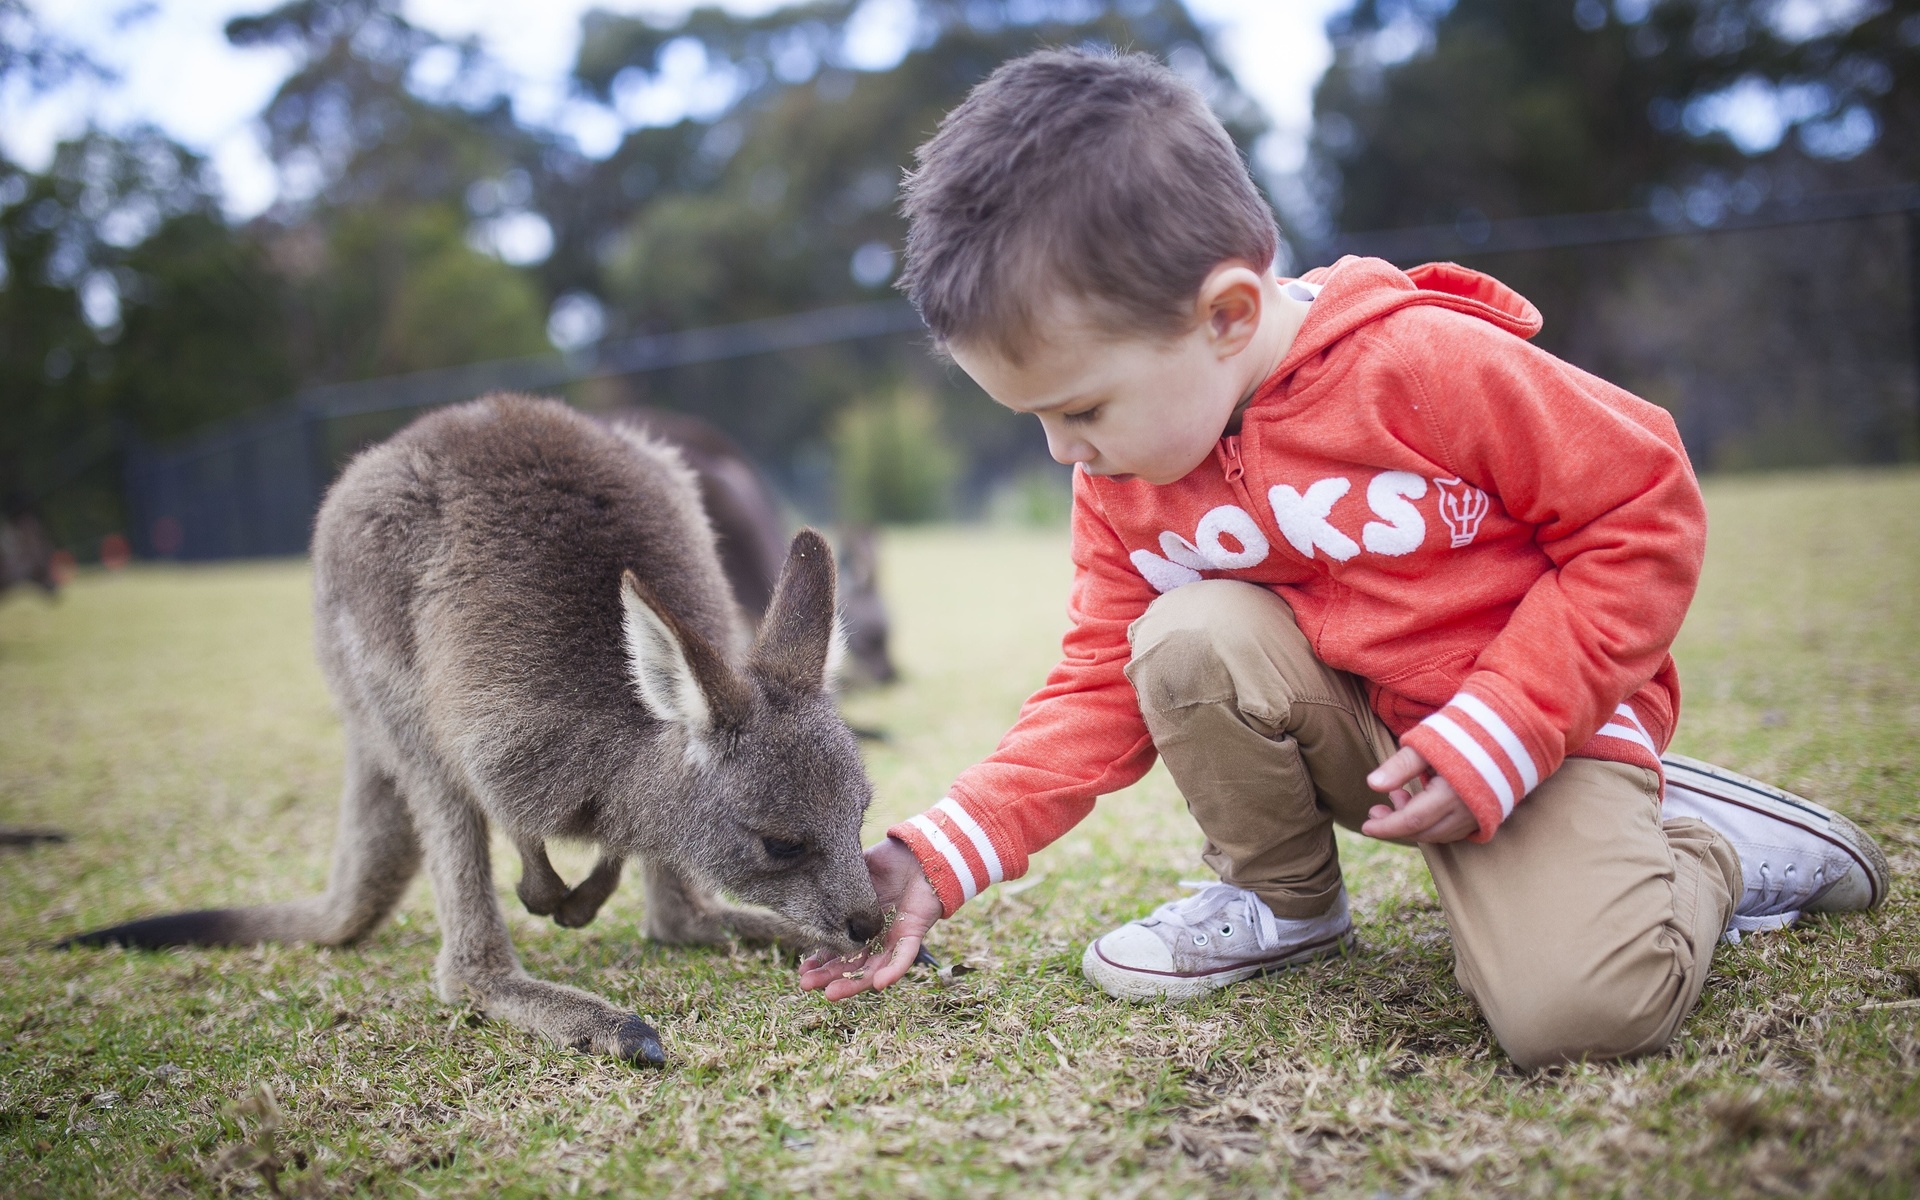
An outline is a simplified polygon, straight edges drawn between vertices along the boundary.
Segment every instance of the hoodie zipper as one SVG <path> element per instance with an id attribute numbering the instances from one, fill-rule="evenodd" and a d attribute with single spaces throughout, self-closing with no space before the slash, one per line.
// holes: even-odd
<path id="1" fill-rule="evenodd" d="M 1233 496 L 1241 512 L 1254 518 L 1254 522 L 1269 541 L 1281 541 L 1281 530 L 1273 522 L 1271 511 L 1263 512 L 1246 485 L 1246 463 L 1240 462 L 1240 434 L 1230 434 L 1220 439 L 1215 451 L 1219 457 L 1220 472 L 1227 477 L 1227 486 L 1233 489 Z"/>
<path id="2" fill-rule="evenodd" d="M 1229 435 L 1222 438 L 1217 449 L 1224 476 L 1235 496 L 1239 507 L 1253 517 L 1256 525 L 1265 527 L 1266 522 L 1262 521 L 1251 497 L 1244 479 L 1245 470 L 1240 451 L 1241 435 Z"/>
<path id="3" fill-rule="evenodd" d="M 1226 478 L 1230 483 L 1239 484 L 1244 474 L 1244 468 L 1239 454 L 1239 435 L 1227 435 L 1221 439 L 1219 448 Z"/>

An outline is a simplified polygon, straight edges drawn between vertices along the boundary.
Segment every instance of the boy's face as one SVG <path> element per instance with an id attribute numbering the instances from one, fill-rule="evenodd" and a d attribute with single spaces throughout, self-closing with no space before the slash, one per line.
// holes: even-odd
<path id="1" fill-rule="evenodd" d="M 1101 330 L 1076 303 L 1061 302 L 1051 306 L 1035 343 L 1017 364 L 989 345 L 949 345 L 950 356 L 993 398 L 1007 408 L 1036 415 L 1041 421 L 1053 459 L 1065 465 L 1082 465 L 1090 474 L 1162 484 L 1179 480 L 1208 458 L 1239 405 L 1278 363 L 1284 344 L 1274 353 L 1274 335 L 1284 332 L 1288 343 L 1298 323 L 1276 313 L 1264 279 L 1245 268 L 1234 268 L 1237 277 L 1216 297 L 1203 288 L 1194 327 L 1171 338 L 1119 337 Z"/>

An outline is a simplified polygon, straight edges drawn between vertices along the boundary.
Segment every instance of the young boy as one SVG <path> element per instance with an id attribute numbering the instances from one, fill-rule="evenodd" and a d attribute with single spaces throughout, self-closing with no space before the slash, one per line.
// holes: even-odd
<path id="1" fill-rule="evenodd" d="M 907 185 L 907 289 L 942 348 L 1003 406 L 1039 416 L 1054 457 L 1074 470 L 1072 622 L 1062 659 L 992 756 L 962 775 L 939 805 L 893 829 L 867 856 L 880 898 L 900 910 L 882 953 L 866 959 L 803 963 L 802 985 L 838 999 L 901 979 L 930 926 L 992 883 L 1024 874 L 1029 858 L 1162 757 L 1207 839 L 1204 857 L 1221 881 L 1094 940 L 1082 960 L 1088 978 L 1116 997 L 1181 999 L 1342 949 L 1353 934 L 1331 826 L 1421 846 L 1451 929 L 1458 977 L 1513 1060 L 1525 1067 L 1646 1052 L 1664 1046 L 1695 1002 L 1722 931 L 1779 926 L 1803 912 L 1869 908 L 1886 894 L 1886 863 L 1870 839 L 1833 812 L 1702 764 L 1668 760 L 1680 695 L 1670 646 L 1692 597 L 1704 549 L 1706 513 L 1668 414 L 1527 344 L 1542 322 L 1532 305 L 1491 278 L 1448 264 L 1403 273 L 1381 261 L 1349 258 L 1290 282 L 1273 273 L 1277 229 L 1232 144 L 1195 91 L 1149 58 L 1043 51 L 1000 68 L 945 120 Z"/>

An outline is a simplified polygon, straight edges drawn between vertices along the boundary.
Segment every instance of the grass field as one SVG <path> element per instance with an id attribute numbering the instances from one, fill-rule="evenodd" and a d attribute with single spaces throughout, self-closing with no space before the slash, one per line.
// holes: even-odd
<path id="1" fill-rule="evenodd" d="M 1276 1195 L 1913 1195 L 1920 1181 L 1920 906 L 1920 471 L 1733 478 L 1709 486 L 1714 532 L 1706 581 L 1678 647 L 1688 702 L 1676 748 L 1772 779 L 1844 810 L 1883 841 L 1899 876 L 1889 906 L 1722 947 L 1704 1001 L 1668 1055 L 1524 1076 L 1511 1068 L 1452 981 L 1445 928 L 1416 853 L 1342 835 L 1360 930 L 1356 953 L 1178 1009 L 1118 1005 L 1083 982 L 1077 964 L 1085 940 L 1167 898 L 1199 870 L 1197 836 L 1158 769 L 1035 860 L 1034 871 L 935 930 L 934 953 L 973 969 L 834 1007 L 793 989 L 791 967 L 767 952 L 666 949 L 641 940 L 638 889 L 630 885 L 586 931 L 563 931 L 518 910 L 511 854 L 495 859 L 516 940 L 530 970 L 628 1004 L 660 1028 L 675 1059 L 666 1071 L 637 1070 L 573 1054 L 433 1000 L 426 982 L 438 940 L 426 885 L 416 884 L 396 922 L 349 951 L 290 947 L 155 954 L 44 949 L 63 933 L 156 910 L 261 901 L 319 890 L 327 867 L 341 739 L 309 650 L 306 569 L 295 562 L 84 575 L 57 605 L 19 594 L 0 604 L 0 824 L 60 826 L 71 842 L 0 854 L 0 1196 L 268 1193 L 307 1195 Z M 1065 539 L 1047 534 L 937 530 L 892 535 L 883 565 L 906 683 L 850 702 L 851 717 L 893 735 L 868 755 L 879 795 L 869 833 L 922 807 L 994 741 L 1050 662 L 1063 622 Z M 576 877 L 590 860 L 575 850 L 560 865 Z"/>

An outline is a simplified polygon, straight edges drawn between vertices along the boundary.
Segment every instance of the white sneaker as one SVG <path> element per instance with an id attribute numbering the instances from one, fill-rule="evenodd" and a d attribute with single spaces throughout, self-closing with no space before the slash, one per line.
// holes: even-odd
<path id="1" fill-rule="evenodd" d="M 1744 888 L 1724 937 L 1735 943 L 1743 932 L 1781 928 L 1795 922 L 1805 912 L 1861 911 L 1878 906 L 1887 896 L 1889 868 L 1883 853 L 1871 838 L 1844 817 L 1810 801 L 1720 767 L 1670 753 L 1661 759 L 1667 777 L 1662 818 L 1689 817 L 1702 821 L 1730 839 L 1740 857 Z"/>
<path id="2" fill-rule="evenodd" d="M 1344 888 L 1326 914 L 1308 919 L 1279 919 L 1256 894 L 1224 883 L 1181 883 L 1198 890 L 1197 894 L 1161 905 L 1150 916 L 1128 923 L 1088 944 L 1081 966 L 1088 979 L 1114 997 L 1132 1000 L 1163 999 L 1180 1001 L 1287 966 L 1338 953 L 1352 942 L 1352 926 Z"/>

